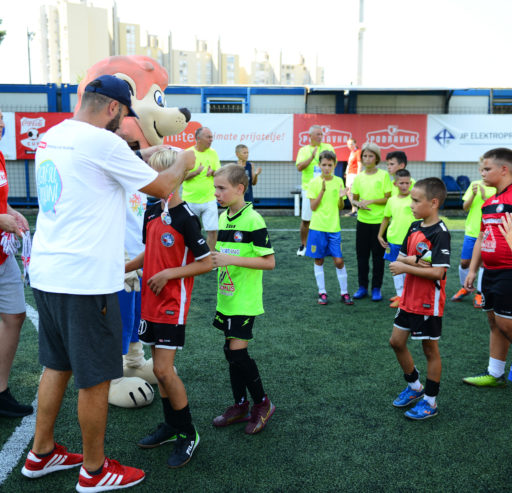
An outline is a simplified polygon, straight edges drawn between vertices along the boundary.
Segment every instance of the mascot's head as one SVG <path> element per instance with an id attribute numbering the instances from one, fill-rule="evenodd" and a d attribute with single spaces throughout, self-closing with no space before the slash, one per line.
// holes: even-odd
<path id="1" fill-rule="evenodd" d="M 140 118 L 126 117 L 117 133 L 135 150 L 155 145 L 162 144 L 164 137 L 174 135 L 184 131 L 191 116 L 189 109 L 183 108 L 166 108 L 164 92 L 168 82 L 168 76 L 166 70 L 152 58 L 138 55 L 133 56 L 117 56 L 109 57 L 97 63 L 90 68 L 78 88 L 78 101 L 74 112 L 80 107 L 82 95 L 87 84 L 101 75 L 114 75 L 124 80 L 129 84 L 132 95 L 132 108 Z"/>

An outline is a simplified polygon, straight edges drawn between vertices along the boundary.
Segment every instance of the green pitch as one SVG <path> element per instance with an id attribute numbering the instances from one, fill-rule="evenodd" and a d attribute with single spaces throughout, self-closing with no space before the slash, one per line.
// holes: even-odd
<path id="1" fill-rule="evenodd" d="M 215 430 L 210 420 L 232 402 L 226 363 L 222 352 L 223 336 L 210 325 L 215 311 L 215 272 L 197 277 L 188 321 L 186 348 L 176 356 L 176 365 L 188 391 L 191 409 L 201 440 L 191 462 L 181 470 L 168 470 L 166 463 L 172 444 L 151 450 L 139 450 L 134 443 L 162 420 L 159 396 L 151 406 L 138 410 L 110 409 L 105 452 L 114 459 L 146 470 L 146 480 L 132 491 L 219 492 L 442 492 L 477 491 L 494 492 L 510 490 L 509 432 L 507 424 L 512 404 L 512 382 L 506 389 L 477 389 L 461 384 L 462 377 L 485 370 L 488 358 L 488 329 L 485 314 L 473 308 L 469 298 L 458 304 L 447 302 L 440 345 L 444 368 L 439 397 L 439 416 L 426 422 L 409 422 L 391 403 L 406 384 L 388 342 L 395 312 L 385 301 L 394 294 L 391 276 L 386 270 L 383 291 L 385 302 L 356 301 L 354 306 L 341 305 L 333 262 L 325 262 L 326 281 L 330 302 L 327 306 L 318 306 L 312 259 L 297 257 L 299 219 L 291 217 L 266 217 L 276 255 L 276 270 L 264 273 L 264 304 L 267 312 L 255 321 L 255 338 L 249 350 L 258 363 L 266 390 L 277 407 L 269 426 L 259 435 L 245 436 L 242 424 Z M 37 333 L 28 319 L 24 326 L 10 382 L 15 396 L 27 403 L 34 399 L 41 370 L 37 362 Z M 8 493 L 74 491 L 78 470 L 62 472 L 32 481 L 21 476 L 22 459 L 0 487 Z M 81 444 L 76 409 L 76 390 L 70 385 L 56 427 L 56 439 L 73 451 L 80 451 Z M 355 231 L 344 231 L 343 246 L 351 294 L 357 289 Z M 448 273 L 447 294 L 448 298 L 459 288 L 457 267 L 464 233 L 452 232 L 452 267 Z M 22 420 L 0 419 L 0 450 Z M 424 383 L 427 367 L 418 341 L 409 342 Z M 342 228 L 355 228 L 353 219 L 342 218 Z M 463 221 L 453 220 L 448 226 L 461 229 Z M 26 302 L 35 306 L 29 289 Z"/>

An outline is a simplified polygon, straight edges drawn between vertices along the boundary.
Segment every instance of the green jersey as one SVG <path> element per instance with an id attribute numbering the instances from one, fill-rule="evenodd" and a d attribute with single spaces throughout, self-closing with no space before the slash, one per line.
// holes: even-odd
<path id="1" fill-rule="evenodd" d="M 340 231 L 340 216 L 338 204 L 340 196 L 339 195 L 340 189 L 344 188 L 343 180 L 336 175 L 330 180 L 325 181 L 326 189 L 320 203 L 315 211 L 312 211 L 312 215 L 310 225 L 310 229 L 319 231 L 332 233 Z M 323 180 L 322 176 L 318 176 L 311 181 L 308 186 L 307 199 L 315 199 L 320 193 L 322 186 Z"/>
<path id="2" fill-rule="evenodd" d="M 309 183 L 313 178 L 320 175 L 321 171 L 319 165 L 319 155 L 324 151 L 330 151 L 335 153 L 333 146 L 330 144 L 322 143 L 316 147 L 317 150 L 315 155 L 310 164 L 301 172 L 302 176 L 302 189 L 306 190 Z M 316 146 L 307 145 L 300 148 L 297 155 L 296 164 L 309 159 Z"/>
<path id="3" fill-rule="evenodd" d="M 274 250 L 271 246 L 265 222 L 261 215 L 254 210 L 250 202 L 233 216 L 228 216 L 228 211 L 223 212 L 219 218 L 218 240 L 215 248 L 222 253 L 242 257 L 260 257 L 273 254 Z M 217 311 L 225 315 L 241 315 L 254 316 L 264 313 L 262 298 L 262 270 L 229 265 L 218 269 Z"/>
<path id="4" fill-rule="evenodd" d="M 207 177 L 208 167 L 214 171 L 220 168 L 220 161 L 216 151 L 210 147 L 202 152 L 197 151 L 194 146 L 186 150 L 193 150 L 195 154 L 196 160 L 195 165 L 191 172 L 195 171 L 202 165 L 204 168 L 199 175 L 183 182 L 182 199 L 191 203 L 205 203 L 215 200 L 215 191 L 213 181 L 213 176 Z"/>
<path id="5" fill-rule="evenodd" d="M 389 243 L 400 245 L 402 244 L 411 224 L 415 219 L 410 206 L 412 202 L 411 196 L 400 196 L 396 195 L 391 197 L 387 202 L 384 211 L 384 217 L 391 217 L 390 225 L 388 227 L 386 236 Z"/>
<path id="6" fill-rule="evenodd" d="M 468 200 L 473 195 L 472 189 L 473 185 L 477 184 L 479 188 L 470 207 L 465 224 L 465 235 L 476 238 L 479 236 L 480 230 L 480 226 L 482 215 L 482 205 L 487 199 L 496 193 L 496 188 L 487 186 L 484 185 L 482 180 L 472 182 L 466 191 L 463 196 L 463 201 Z M 482 196 L 480 186 L 484 186 L 485 200 Z"/>
<path id="7" fill-rule="evenodd" d="M 393 177 L 392 179 L 391 177 L 392 183 L 392 187 L 391 196 L 397 196 L 400 192 L 397 185 L 395 183 L 395 177 Z M 409 190 L 412 190 L 416 182 L 411 176 L 411 184 Z"/>
<path id="8" fill-rule="evenodd" d="M 364 171 L 356 175 L 352 187 L 352 193 L 359 195 L 359 200 L 372 200 L 384 198 L 386 193 L 391 193 L 392 186 L 390 178 L 388 173 L 381 169 L 377 169 L 376 173 L 368 174 Z M 382 222 L 385 204 L 371 204 L 368 206 L 370 210 L 358 209 L 357 220 L 364 223 L 371 224 L 378 224 Z"/>

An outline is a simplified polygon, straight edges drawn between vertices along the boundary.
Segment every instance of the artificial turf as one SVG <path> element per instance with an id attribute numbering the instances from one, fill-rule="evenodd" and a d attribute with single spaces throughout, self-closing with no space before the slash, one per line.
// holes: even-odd
<path id="1" fill-rule="evenodd" d="M 447 302 L 440 345 L 443 364 L 438 416 L 425 422 L 412 422 L 390 404 L 406 384 L 388 342 L 395 312 L 386 301 L 377 303 L 364 299 L 351 306 L 341 305 L 333 262 L 324 263 L 330 304 L 318 306 L 312 259 L 297 257 L 299 219 L 292 217 L 266 217 L 276 255 L 276 270 L 264 273 L 264 315 L 257 318 L 250 353 L 257 361 L 266 391 L 277 407 L 268 427 L 259 435 L 245 436 L 242 424 L 222 429 L 213 428 L 210 420 L 232 402 L 227 367 L 222 351 L 223 337 L 211 324 L 215 310 L 215 272 L 196 278 L 188 323 L 185 349 L 177 354 L 176 366 L 187 388 L 193 418 L 202 439 L 189 465 L 174 471 L 165 466 L 172 445 L 142 451 L 134 444 L 163 419 L 158 395 L 152 405 L 135 411 L 110 407 L 105 452 L 121 462 L 144 469 L 148 477 L 132 491 L 219 492 L 308 492 L 312 491 L 409 492 L 510 491 L 511 468 L 507 419 L 512 402 L 512 384 L 503 389 L 478 389 L 461 384 L 462 377 L 485 370 L 488 357 L 488 330 L 485 313 L 472 307 L 469 297 L 460 303 Z M 34 398 L 41 369 L 37 362 L 37 333 L 27 319 L 9 382 L 18 400 L 29 403 Z M 21 476 L 22 459 L 0 488 L 8 493 L 74 491 L 78 470 L 61 472 L 33 481 Z M 56 427 L 56 439 L 75 452 L 81 449 L 80 434 L 76 414 L 76 390 L 69 386 Z M 350 292 L 357 290 L 354 231 L 341 232 Z M 459 288 L 457 268 L 464 232 L 452 232 L 452 256 L 447 285 L 448 298 Z M 22 420 L 0 419 L 0 449 Z M 418 341 L 409 342 L 423 382 L 427 367 Z M 394 294 L 391 276 L 386 270 L 383 291 L 386 300 Z M 342 218 L 342 229 L 354 229 L 354 219 Z M 462 228 L 463 221 L 456 219 L 448 223 L 451 228 Z M 30 289 L 26 290 L 27 302 L 35 307 Z"/>

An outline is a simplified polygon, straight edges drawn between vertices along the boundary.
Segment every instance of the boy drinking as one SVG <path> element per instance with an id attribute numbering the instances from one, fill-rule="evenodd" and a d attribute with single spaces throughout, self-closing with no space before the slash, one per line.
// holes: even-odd
<path id="1" fill-rule="evenodd" d="M 215 196 L 219 204 L 228 209 L 219 217 L 219 234 L 216 248 L 220 251 L 212 253 L 214 267 L 218 267 L 217 310 L 212 324 L 225 334 L 224 353 L 229 365 L 229 371 L 234 403 L 212 421 L 214 426 L 221 427 L 240 422 L 248 422 L 244 433 L 253 434 L 261 432 L 276 409 L 265 393 L 256 363 L 248 354 L 248 343 L 253 337 L 252 332 L 255 316 L 263 314 L 262 291 L 262 270 L 273 270 L 275 265 L 274 251 L 271 246 L 264 219 L 253 208 L 251 203 L 246 203 L 243 197 L 249 183 L 244 169 L 236 164 L 229 164 L 216 171 L 214 176 Z M 253 400 L 253 405 L 249 413 L 250 406 L 246 390 L 248 390 Z"/>
<path id="2" fill-rule="evenodd" d="M 307 196 L 310 200 L 312 215 L 307 243 L 306 255 L 314 259 L 314 272 L 318 288 L 318 303 L 324 306 L 328 303 L 323 266 L 325 257 L 332 255 L 340 287 L 341 297 L 341 302 L 353 306 L 353 301 L 348 293 L 347 284 L 347 273 L 344 263 L 341 246 L 341 233 L 339 211 L 344 207 L 344 201 L 347 191 L 341 178 L 333 175 L 336 164 L 336 155 L 330 151 L 323 151 L 319 157 L 319 166 L 322 174 L 311 181 L 308 188 Z"/>
<path id="3" fill-rule="evenodd" d="M 407 386 L 392 403 L 396 407 L 404 407 L 419 400 L 416 406 L 405 412 L 407 419 L 422 420 L 438 415 L 438 410 L 436 400 L 439 390 L 441 374 L 441 360 L 438 343 L 441 336 L 442 318 L 445 302 L 446 269 L 450 266 L 450 235 L 445 225 L 439 218 L 438 212 L 446 197 L 446 187 L 440 178 L 427 178 L 418 181 L 411 192 L 412 203 L 411 207 L 414 217 L 421 220 L 412 223 L 400 250 L 398 259 L 390 264 L 390 269 L 393 275 L 406 274 L 403 291 L 390 340 L 390 344 L 403 371 Z M 418 371 L 407 345 L 409 335 L 414 339 L 421 340 L 424 354 L 427 360 L 427 376 L 424 388 L 421 384 Z"/>

